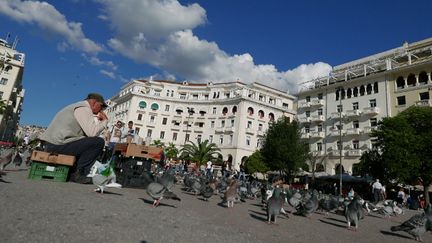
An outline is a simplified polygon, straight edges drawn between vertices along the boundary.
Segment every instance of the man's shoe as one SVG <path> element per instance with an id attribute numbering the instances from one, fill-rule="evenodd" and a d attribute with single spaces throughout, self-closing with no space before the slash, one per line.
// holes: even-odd
<path id="1" fill-rule="evenodd" d="M 92 184 L 92 178 L 88 177 L 86 177 L 86 176 L 79 173 L 80 172 L 76 172 L 72 174 L 71 173 L 70 181 L 73 182 L 83 184 Z"/>

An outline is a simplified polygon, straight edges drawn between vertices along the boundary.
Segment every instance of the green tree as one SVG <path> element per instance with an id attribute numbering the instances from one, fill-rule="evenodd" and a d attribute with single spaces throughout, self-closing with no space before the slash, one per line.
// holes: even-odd
<path id="1" fill-rule="evenodd" d="M 169 143 L 167 147 L 165 147 L 165 154 L 168 160 L 169 159 L 176 159 L 179 151 L 178 150 L 175 145 L 174 143 Z"/>
<path id="2" fill-rule="evenodd" d="M 245 167 L 246 173 L 251 174 L 255 173 L 256 172 L 264 173 L 268 171 L 269 169 L 264 161 L 264 159 L 260 151 L 258 150 L 256 150 L 253 154 L 248 157 L 245 162 Z"/>
<path id="3" fill-rule="evenodd" d="M 222 156 L 220 153 L 220 150 L 215 143 L 211 143 L 210 144 L 208 140 L 206 140 L 202 142 L 199 142 L 196 144 L 190 141 L 186 144 L 183 147 L 180 151 L 181 155 L 181 158 L 184 159 L 194 162 L 199 166 L 210 160 L 214 163 L 219 163 Z"/>
<path id="4" fill-rule="evenodd" d="M 374 178 L 379 178 L 385 183 L 389 183 L 392 179 L 389 171 L 385 164 L 383 162 L 382 157 L 379 152 L 376 148 L 367 151 L 363 153 L 360 159 L 360 163 L 358 163 L 356 167 L 358 174 L 362 176 L 366 176 L 368 175 Z"/>
<path id="5" fill-rule="evenodd" d="M 301 140 L 301 134 L 299 124 L 294 120 L 291 124 L 288 117 L 282 117 L 276 122 L 271 124 L 265 136 L 263 145 L 261 152 L 268 167 L 272 170 L 276 170 L 284 172 L 290 179 L 300 168 L 304 167 L 309 156 L 309 145 Z"/>
<path id="6" fill-rule="evenodd" d="M 388 172 L 389 176 L 399 182 L 410 184 L 422 183 L 424 189 L 424 193 L 426 204 L 430 202 L 428 191 L 432 183 L 432 146 L 429 144 L 432 137 L 432 107 L 419 107 L 413 106 L 391 118 L 384 118 L 380 124 L 378 129 L 372 133 L 372 137 L 377 137 L 378 141 L 377 143 L 381 157 L 381 161 Z"/>
<path id="7" fill-rule="evenodd" d="M 5 111 L 7 107 L 5 100 L 0 100 L 0 114 L 4 114 Z"/>
<path id="8" fill-rule="evenodd" d="M 153 143 L 152 141 L 151 146 L 155 146 L 160 148 L 164 148 L 165 146 L 165 144 L 160 140 L 156 139 L 158 140 L 153 140 Z"/>

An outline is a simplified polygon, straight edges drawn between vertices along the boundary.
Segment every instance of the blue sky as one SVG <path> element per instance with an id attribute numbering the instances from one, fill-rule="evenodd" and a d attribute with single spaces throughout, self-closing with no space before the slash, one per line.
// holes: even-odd
<path id="1" fill-rule="evenodd" d="M 245 83 L 259 82 L 281 90 L 295 92 L 298 83 L 328 74 L 333 66 L 400 46 L 404 41 L 413 42 L 432 37 L 431 19 L 432 1 L 368 0 L 361 1 L 311 0 L 296 1 L 276 0 L 198 0 L 53 0 L 45 1 L 0 0 L 0 38 L 5 38 L 8 32 L 11 34 L 10 43 L 16 35 L 20 40 L 17 50 L 26 54 L 26 61 L 23 84 L 26 92 L 21 123 L 47 126 L 57 111 L 67 104 L 83 99 L 89 92 L 98 92 L 108 98 L 116 94 L 129 80 L 138 78 L 147 79 L 151 76 L 156 79 L 198 82 L 223 82 L 239 80 Z"/>

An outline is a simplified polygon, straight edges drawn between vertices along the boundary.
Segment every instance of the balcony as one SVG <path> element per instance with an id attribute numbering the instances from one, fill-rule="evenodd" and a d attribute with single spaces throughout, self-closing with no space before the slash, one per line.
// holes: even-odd
<path id="1" fill-rule="evenodd" d="M 331 149 L 330 151 L 329 149 L 328 155 L 333 156 L 340 156 L 340 152 L 341 152 L 339 149 Z M 344 149 L 343 151 L 342 149 L 342 157 L 345 153 Z"/>
<path id="2" fill-rule="evenodd" d="M 431 100 L 427 99 L 429 100 L 421 100 L 416 102 L 415 105 L 416 106 L 422 106 L 431 107 L 432 105 L 432 104 Z"/>
<path id="3" fill-rule="evenodd" d="M 312 101 L 311 99 L 310 106 L 313 107 L 319 107 L 324 105 L 324 100 L 320 99 L 322 100 L 318 99 L 313 99 Z"/>
<path id="4" fill-rule="evenodd" d="M 331 118 L 334 119 L 339 119 L 340 117 L 340 112 L 332 112 L 331 114 Z M 344 112 L 341 112 L 341 116 L 342 118 L 346 115 L 345 114 Z"/>
<path id="5" fill-rule="evenodd" d="M 251 128 L 246 128 L 246 133 L 248 134 L 252 134 L 252 135 L 256 132 Z"/>
<path id="6" fill-rule="evenodd" d="M 346 129 L 346 135 L 359 135 L 361 131 L 360 128 L 350 128 Z"/>
<path id="7" fill-rule="evenodd" d="M 215 133 L 223 133 L 224 132 L 224 128 L 223 127 L 219 127 L 215 129 Z"/>
<path id="8" fill-rule="evenodd" d="M 235 132 L 235 128 L 233 127 L 228 127 L 225 129 L 225 133 L 234 133 Z"/>
<path id="9" fill-rule="evenodd" d="M 380 111 L 379 107 L 367 107 L 363 109 L 363 114 L 366 115 L 370 115 L 375 116 L 373 115 L 378 115 Z"/>
<path id="10" fill-rule="evenodd" d="M 260 130 L 258 130 L 257 133 L 258 136 L 264 136 L 265 135 L 264 131 Z"/>
<path id="11" fill-rule="evenodd" d="M 311 154 L 314 156 L 324 156 L 325 155 L 324 151 L 311 151 Z"/>
<path id="12" fill-rule="evenodd" d="M 350 110 L 346 111 L 346 116 L 349 117 L 359 117 L 361 115 L 361 111 L 359 110 Z"/>
<path id="13" fill-rule="evenodd" d="M 336 137 L 340 135 L 339 130 L 337 129 L 331 129 L 329 133 L 329 136 L 334 137 Z M 344 134 L 344 130 L 342 130 L 341 132 L 342 136 Z"/>
<path id="14" fill-rule="evenodd" d="M 310 123 L 311 122 L 311 118 L 309 117 L 301 117 L 299 118 L 298 118 L 300 123 Z"/>
<path id="15" fill-rule="evenodd" d="M 198 133 L 202 133 L 204 129 L 203 127 L 195 127 L 194 126 L 193 131 Z"/>
<path id="16" fill-rule="evenodd" d="M 311 132 L 310 135 L 311 138 L 324 138 L 324 132 L 320 131 L 322 132 Z"/>
<path id="17" fill-rule="evenodd" d="M 302 133 L 301 135 L 301 139 L 309 139 L 310 135 L 309 133 Z"/>
<path id="18" fill-rule="evenodd" d="M 364 127 L 363 130 L 364 135 L 365 134 L 369 134 L 373 131 L 376 130 L 376 127 L 371 127 L 367 126 L 369 127 Z"/>
<path id="19" fill-rule="evenodd" d="M 299 102 L 298 107 L 299 108 L 309 108 L 311 103 L 306 101 L 301 101 L 303 102 Z"/>
<path id="20" fill-rule="evenodd" d="M 324 122 L 325 120 L 324 116 L 322 115 L 315 115 L 317 116 L 312 116 L 310 120 L 313 122 Z"/>
<path id="21" fill-rule="evenodd" d="M 356 157 L 360 157 L 362 154 L 362 150 L 360 149 L 349 149 L 346 154 L 347 156 Z"/>

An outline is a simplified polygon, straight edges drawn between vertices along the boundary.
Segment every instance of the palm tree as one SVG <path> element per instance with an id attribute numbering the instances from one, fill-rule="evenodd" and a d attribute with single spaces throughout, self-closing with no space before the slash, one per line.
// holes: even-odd
<path id="1" fill-rule="evenodd" d="M 178 152 L 179 152 L 174 143 L 169 143 L 167 147 L 165 149 L 165 154 L 167 158 L 168 159 L 172 159 L 177 158 Z"/>
<path id="2" fill-rule="evenodd" d="M 164 148 L 165 146 L 166 145 L 162 142 L 160 141 L 162 140 L 154 140 L 152 144 L 151 145 L 151 146 L 155 146 L 160 148 Z"/>
<path id="3" fill-rule="evenodd" d="M 181 158 L 184 159 L 191 160 L 189 161 L 194 162 L 199 166 L 207 161 L 218 162 L 222 156 L 220 153 L 220 150 L 215 143 L 211 143 L 210 144 L 208 140 L 203 141 L 205 142 L 199 142 L 196 144 L 190 141 L 186 144 L 183 147 L 180 151 L 181 153 Z"/>

